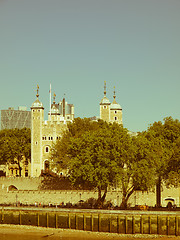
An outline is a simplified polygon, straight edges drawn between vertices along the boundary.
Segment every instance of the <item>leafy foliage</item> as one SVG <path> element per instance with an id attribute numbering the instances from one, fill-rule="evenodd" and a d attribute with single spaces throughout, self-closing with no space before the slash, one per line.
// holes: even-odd
<path id="1" fill-rule="evenodd" d="M 55 165 L 69 168 L 69 177 L 72 183 L 76 186 L 83 187 L 88 185 L 91 188 L 98 188 L 98 200 L 99 204 L 103 204 L 109 186 L 117 185 L 121 187 L 123 195 L 121 206 L 126 209 L 128 200 L 134 191 L 139 190 L 146 190 L 151 189 L 163 179 L 166 181 L 167 185 L 175 185 L 179 184 L 180 174 L 180 122 L 169 117 L 164 119 L 164 122 L 155 122 L 145 131 L 139 134 L 135 137 L 131 137 L 126 129 L 115 123 L 109 124 L 101 120 L 97 122 L 93 122 L 88 119 L 77 119 L 72 123 L 68 125 L 68 129 L 62 138 L 54 147 L 52 152 L 52 156 Z M 104 194 L 102 195 L 103 190 Z"/>
<path id="2" fill-rule="evenodd" d="M 177 120 L 173 120 L 172 117 L 164 118 L 164 122 L 154 122 L 148 129 L 145 134 L 146 134 L 147 139 L 152 143 L 153 143 L 156 153 L 155 157 L 157 186 L 157 206 L 161 206 L 161 185 L 162 179 L 166 184 L 167 186 L 174 185 L 172 186 L 176 186 L 179 184 L 180 180 L 180 170 L 179 166 L 180 160 L 179 156 L 180 156 L 179 152 L 180 126 L 180 121 L 176 119 Z"/>
<path id="3" fill-rule="evenodd" d="M 30 161 L 31 155 L 31 133 L 30 129 L 24 128 L 22 129 L 10 129 L 1 130 L 0 133 L 0 164 L 13 163 L 14 163 L 15 160 L 18 161 L 18 162 L 20 173 L 21 176 L 21 172 L 20 163 L 22 159 L 22 156 L 25 156 L 26 159 Z"/>
<path id="4" fill-rule="evenodd" d="M 156 122 L 148 128 L 146 135 L 149 140 L 154 143 L 154 145 L 156 149 L 156 167 L 157 175 L 161 177 L 162 179 L 166 180 L 170 183 L 174 183 L 172 182 L 171 181 L 170 172 L 174 172 L 178 173 L 179 169 L 179 165 L 180 157 L 179 159 L 180 135 L 180 121 L 176 119 L 174 120 L 173 121 L 172 117 L 169 117 L 164 119 L 164 123 L 160 122 Z"/>
<path id="5" fill-rule="evenodd" d="M 148 151 L 148 147 L 149 141 L 142 136 L 134 139 L 129 135 L 127 130 L 117 123 L 109 124 L 103 121 L 93 122 L 86 119 L 78 119 L 69 125 L 69 131 L 66 131 L 63 138 L 56 145 L 53 150 L 52 155 L 53 161 L 60 164 L 62 168 L 66 164 L 69 169 L 69 177 L 73 184 L 77 186 L 81 186 L 83 188 L 88 185 L 91 188 L 98 188 L 98 197 L 97 204 L 102 205 L 105 199 L 108 186 L 119 185 L 123 188 L 123 191 L 122 207 L 127 207 L 127 201 L 133 192 L 138 189 L 146 189 L 154 183 L 153 172 L 154 174 L 154 162 Z M 144 148 L 140 145 L 144 143 Z M 81 126 L 81 121 L 82 123 L 82 129 Z"/>

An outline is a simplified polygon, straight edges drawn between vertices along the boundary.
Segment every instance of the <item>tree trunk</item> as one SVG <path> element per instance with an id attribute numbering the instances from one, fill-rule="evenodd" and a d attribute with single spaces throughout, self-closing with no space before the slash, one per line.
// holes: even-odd
<path id="1" fill-rule="evenodd" d="M 157 207 L 161 207 L 161 177 L 159 177 L 156 185 L 156 205 Z"/>
<path id="2" fill-rule="evenodd" d="M 103 194 L 103 197 L 102 195 L 102 191 L 101 187 L 98 187 L 98 194 L 97 205 L 98 207 L 102 207 L 104 203 L 107 193 L 107 188 L 106 186 Z"/>
<path id="3" fill-rule="evenodd" d="M 21 173 L 22 169 L 20 165 L 22 159 L 20 158 L 18 158 L 18 163 L 19 171 L 19 175 L 21 178 Z"/>
<path id="4" fill-rule="evenodd" d="M 120 207 L 120 208 L 125 209 L 127 209 L 128 205 L 128 201 L 130 196 L 131 196 L 135 189 L 133 188 L 135 187 L 131 187 L 129 190 L 123 189 L 123 194 L 122 201 Z"/>

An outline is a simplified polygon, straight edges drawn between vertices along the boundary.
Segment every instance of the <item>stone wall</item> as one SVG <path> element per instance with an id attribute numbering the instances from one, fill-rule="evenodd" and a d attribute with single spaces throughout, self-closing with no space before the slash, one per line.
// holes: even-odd
<path id="1" fill-rule="evenodd" d="M 41 183 L 41 179 L 43 178 L 36 178 L 20 177 L 0 177 L 0 189 L 7 189 L 11 186 L 13 185 L 14 186 L 19 190 L 38 190 Z"/>
<path id="2" fill-rule="evenodd" d="M 91 198 L 97 199 L 99 193 L 95 191 L 82 191 L 74 190 L 52 191 L 54 190 L 46 191 L 30 190 L 10 191 L 7 192 L 5 188 L 4 190 L 0 190 L 0 204 L 16 204 L 17 201 L 21 203 L 30 205 L 31 204 L 40 203 L 43 205 L 47 205 L 50 203 L 54 205 L 58 204 L 58 205 L 64 202 L 64 204 L 68 203 L 77 204 L 81 200 L 85 201 Z M 131 207 L 138 205 L 142 205 L 155 206 L 156 202 L 156 197 L 155 193 L 151 192 L 148 193 L 146 192 L 142 194 L 142 192 L 135 192 L 130 198 L 128 202 Z M 110 201 L 115 206 L 120 206 L 122 198 L 122 193 L 119 191 L 112 191 L 107 193 L 106 201 Z M 167 203 L 164 199 L 168 197 L 167 193 L 163 192 L 162 195 L 162 206 L 166 207 Z M 173 195 L 176 204 L 179 208 L 179 195 Z"/>
<path id="3" fill-rule="evenodd" d="M 94 198 L 97 199 L 98 195 L 97 191 L 64 190 L 38 190 L 41 182 L 41 178 L 12 178 L 0 177 L 0 204 L 15 204 L 17 201 L 24 204 L 35 204 L 35 202 L 47 205 L 48 203 L 55 204 L 59 204 L 63 202 L 66 203 L 70 202 L 73 204 L 75 204 L 82 200 L 86 201 L 90 198 Z M 128 202 L 131 207 L 137 205 L 142 205 L 155 206 L 156 202 L 156 192 L 152 191 L 148 192 L 137 191 L 133 193 Z M 180 207 L 180 203 L 179 198 L 180 197 L 179 188 L 169 188 L 163 187 L 161 194 L 161 202 L 163 207 L 167 206 L 168 199 L 172 198 L 177 207 Z M 119 190 L 108 191 L 106 198 L 106 201 L 111 201 L 114 206 L 120 206 L 122 199 L 122 192 Z M 18 189 L 15 191 L 10 190 L 12 185 Z"/>

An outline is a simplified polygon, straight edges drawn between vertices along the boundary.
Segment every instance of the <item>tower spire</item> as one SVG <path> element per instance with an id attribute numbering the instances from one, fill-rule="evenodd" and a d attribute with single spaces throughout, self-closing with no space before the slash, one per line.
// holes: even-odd
<path id="1" fill-rule="evenodd" d="M 53 99 L 53 104 L 55 104 L 55 100 L 56 94 L 54 92 Z"/>
<path id="2" fill-rule="evenodd" d="M 116 97 L 115 92 L 115 85 L 114 87 L 114 96 L 113 94 L 114 101 Z"/>
<path id="3" fill-rule="evenodd" d="M 113 103 L 116 103 L 115 97 L 116 99 L 115 85 L 114 87 L 114 92 L 113 99 L 114 97 Z"/>
<path id="4" fill-rule="evenodd" d="M 39 95 L 39 85 L 37 85 L 37 92 L 36 96 L 38 99 Z"/>
<path id="5" fill-rule="evenodd" d="M 104 97 L 106 97 L 106 81 L 104 81 Z"/>

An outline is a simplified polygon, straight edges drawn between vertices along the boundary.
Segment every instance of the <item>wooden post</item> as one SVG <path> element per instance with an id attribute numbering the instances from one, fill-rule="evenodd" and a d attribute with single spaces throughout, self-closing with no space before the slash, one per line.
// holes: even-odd
<path id="1" fill-rule="evenodd" d="M 76 213 L 75 214 L 75 229 L 79 230 L 78 229 L 78 217 Z"/>
<path id="2" fill-rule="evenodd" d="M 98 214 L 98 230 L 100 233 L 101 229 L 101 216 L 102 215 Z"/>
<path id="3" fill-rule="evenodd" d="M 125 216 L 125 234 L 127 234 L 127 216 Z"/>
<path id="4" fill-rule="evenodd" d="M 37 225 L 39 228 L 39 212 L 37 212 Z"/>
<path id="5" fill-rule="evenodd" d="M 21 216 L 21 211 L 19 211 L 19 225 L 23 224 L 22 223 Z"/>
<path id="6" fill-rule="evenodd" d="M 49 225 L 49 220 L 48 211 L 46 217 L 47 223 L 46 225 L 48 229 Z"/>
<path id="7" fill-rule="evenodd" d="M 169 235 L 169 216 L 167 216 L 166 219 L 166 234 Z"/>
<path id="8" fill-rule="evenodd" d="M 120 233 L 120 218 L 118 214 L 117 219 L 117 233 Z"/>
<path id="9" fill-rule="evenodd" d="M 2 221 L 0 222 L 4 223 L 4 207 L 2 207 Z"/>
<path id="10" fill-rule="evenodd" d="M 57 212 L 55 215 L 55 228 L 58 228 L 58 223 Z"/>
<path id="11" fill-rule="evenodd" d="M 151 216 L 149 216 L 149 234 L 151 234 Z"/>
<path id="12" fill-rule="evenodd" d="M 68 217 L 68 226 L 70 230 L 71 228 L 71 216 L 69 212 Z"/>
<path id="13" fill-rule="evenodd" d="M 157 216 L 157 234 L 160 234 L 160 218 L 161 217 Z"/>
<path id="14" fill-rule="evenodd" d="M 95 230 L 94 229 L 94 223 L 93 214 L 91 214 L 91 231 Z"/>
<path id="15" fill-rule="evenodd" d="M 135 232 L 135 220 L 133 215 L 132 217 L 132 234 L 136 233 Z"/>
<path id="16" fill-rule="evenodd" d="M 141 216 L 140 221 L 140 233 L 143 234 L 143 216 Z"/>
<path id="17" fill-rule="evenodd" d="M 109 221 L 109 232 L 111 233 L 112 222 L 112 218 L 110 214 Z"/>
<path id="18" fill-rule="evenodd" d="M 176 215 L 175 220 L 175 235 L 178 236 L 178 217 Z"/>
<path id="19" fill-rule="evenodd" d="M 87 215 L 83 214 L 83 229 L 86 230 L 86 216 Z"/>

